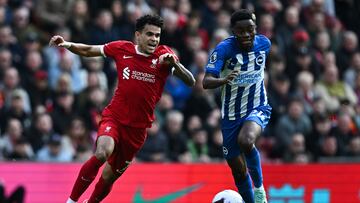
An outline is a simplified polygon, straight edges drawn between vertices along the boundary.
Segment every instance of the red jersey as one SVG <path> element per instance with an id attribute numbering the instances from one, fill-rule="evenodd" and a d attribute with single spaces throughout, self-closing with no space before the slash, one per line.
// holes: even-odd
<path id="1" fill-rule="evenodd" d="M 103 49 L 105 56 L 115 59 L 118 77 L 118 83 L 112 100 L 102 113 L 103 117 L 108 116 L 112 117 L 122 124 L 125 125 L 138 128 L 145 128 L 150 127 L 154 119 L 154 109 L 162 94 L 165 83 L 168 76 L 171 72 L 171 67 L 159 63 L 159 56 L 166 53 L 174 54 L 172 50 L 167 46 L 161 45 L 157 47 L 154 53 L 148 55 L 138 52 L 136 46 L 132 42 L 126 41 L 115 41 L 104 45 Z"/>

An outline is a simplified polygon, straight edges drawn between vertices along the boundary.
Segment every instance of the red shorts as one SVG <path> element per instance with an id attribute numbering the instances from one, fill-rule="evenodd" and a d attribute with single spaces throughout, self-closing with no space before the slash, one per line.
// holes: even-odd
<path id="1" fill-rule="evenodd" d="M 135 128 L 120 124 L 112 119 L 110 118 L 104 118 L 100 123 L 97 136 L 109 136 L 113 138 L 115 142 L 115 145 L 113 153 L 110 156 L 107 161 L 111 166 L 114 174 L 122 174 L 126 169 L 129 165 L 136 154 L 140 149 L 144 143 L 146 138 L 147 133 L 146 132 L 146 128 Z"/>

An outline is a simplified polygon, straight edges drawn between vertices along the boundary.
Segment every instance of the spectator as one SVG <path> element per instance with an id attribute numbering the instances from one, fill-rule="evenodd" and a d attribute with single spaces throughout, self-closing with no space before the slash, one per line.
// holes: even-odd
<path id="1" fill-rule="evenodd" d="M 4 96 L 5 100 L 5 108 L 10 108 L 11 103 L 14 92 L 18 92 L 21 96 L 23 100 L 24 110 L 27 114 L 31 112 L 31 106 L 29 96 L 27 92 L 22 88 L 21 83 L 21 79 L 18 70 L 13 67 L 11 67 L 5 71 L 4 77 L 3 84 L 0 88 L 1 91 Z"/>
<path id="2" fill-rule="evenodd" d="M 358 136 L 352 138 L 351 139 L 348 146 L 347 145 L 346 156 L 353 157 L 359 157 L 360 155 L 360 137 Z"/>
<path id="3" fill-rule="evenodd" d="M 168 78 L 164 88 L 166 92 L 167 92 L 171 95 L 174 100 L 174 108 L 179 110 L 183 109 L 185 104 L 191 93 L 191 88 L 186 85 L 182 80 L 174 76 L 172 76 Z"/>
<path id="4" fill-rule="evenodd" d="M 223 146 L 222 148 L 223 139 L 221 130 L 218 126 L 218 128 L 212 129 L 213 130 L 209 133 L 210 135 L 209 154 L 209 155 L 212 161 L 219 162 L 224 161 L 223 152 Z"/>
<path id="5" fill-rule="evenodd" d="M 164 29 L 162 33 L 162 37 L 161 39 L 162 43 L 166 44 L 171 47 L 173 47 L 177 50 L 182 50 L 184 45 L 182 41 L 178 39 L 183 39 L 183 33 L 181 33 L 179 28 L 178 21 L 179 17 L 177 13 L 175 11 L 168 9 L 163 9 L 162 11 L 162 15 L 164 19 Z"/>
<path id="6" fill-rule="evenodd" d="M 244 2 L 241 0 L 227 0 L 223 3 L 225 4 L 223 5 L 226 10 L 230 13 L 234 13 L 233 12 L 242 8 L 243 3 L 247 2 L 246 1 Z"/>
<path id="7" fill-rule="evenodd" d="M 24 97 L 25 93 L 23 90 L 18 89 L 13 91 L 10 99 L 10 103 L 9 107 L 4 109 L 3 112 L 0 112 L 0 130 L 5 128 L 6 124 L 7 126 L 7 121 L 12 118 L 15 118 L 19 120 L 23 128 L 26 129 L 30 127 L 31 123 L 31 118 L 30 113 L 26 112 L 25 108 L 25 104 L 24 100 L 25 96 Z"/>
<path id="8" fill-rule="evenodd" d="M 84 0 L 77 0 L 72 4 L 69 12 L 71 17 L 72 18 L 68 18 L 66 24 L 72 32 L 72 35 L 71 40 L 75 42 L 85 41 L 86 43 L 89 39 L 89 34 L 87 31 L 89 25 L 90 15 L 88 5 L 86 1 Z"/>
<path id="9" fill-rule="evenodd" d="M 321 98 L 323 98 L 326 104 L 326 107 L 329 112 L 336 112 L 340 107 L 341 100 L 342 101 L 347 100 L 352 105 L 356 104 L 357 102 L 357 98 L 354 91 L 352 89 L 349 85 L 340 80 L 339 81 L 338 69 L 336 65 L 332 65 L 327 67 L 326 68 L 322 79 L 318 81 L 315 87 L 317 94 L 319 94 Z"/>
<path id="10" fill-rule="evenodd" d="M 258 33 L 263 35 L 270 39 L 271 41 L 275 40 L 276 36 L 275 38 L 274 21 L 273 16 L 269 14 L 265 13 L 265 14 L 260 15 L 258 31 Z"/>
<path id="11" fill-rule="evenodd" d="M 184 109 L 184 115 L 186 119 L 193 115 L 198 115 L 202 120 L 206 120 L 207 117 L 212 110 L 218 106 L 215 102 L 214 94 L 209 90 L 204 90 L 202 87 L 202 79 L 205 73 L 199 73 L 196 77 L 196 82 L 194 87 L 193 88 L 192 93 L 187 101 L 187 102 Z"/>
<path id="12" fill-rule="evenodd" d="M 326 114 L 319 114 L 314 117 L 313 122 L 313 129 L 311 133 L 306 140 L 306 146 L 309 151 L 314 155 L 319 154 L 321 146 L 320 144 L 320 140 L 322 140 L 326 137 L 330 136 L 332 134 L 330 134 L 332 127 L 332 123 L 328 115 Z M 319 157 L 314 157 L 315 161 Z"/>
<path id="13" fill-rule="evenodd" d="M 70 14 L 70 10 L 74 1 L 70 0 L 65 2 L 61 0 L 42 0 L 44 1 L 37 2 L 35 5 L 35 18 L 38 19 L 39 25 L 42 29 L 47 30 L 51 33 L 52 32 L 57 28 L 60 27 L 64 26 L 67 20 L 71 15 L 68 14 Z"/>
<path id="14" fill-rule="evenodd" d="M 32 93 L 30 94 L 29 95 L 31 104 L 31 108 L 35 108 L 35 100 L 37 100 L 38 99 L 33 97 L 38 94 L 36 93 L 37 89 L 37 82 L 40 72 L 44 72 L 42 74 L 46 75 L 47 77 L 47 73 L 43 71 L 43 60 L 41 55 L 40 52 L 36 51 L 30 51 L 25 54 L 24 63 L 24 67 L 23 65 L 21 72 L 20 70 L 21 83 L 27 92 Z"/>
<path id="15" fill-rule="evenodd" d="M 157 121 L 153 122 L 152 127 L 147 130 L 147 138 L 142 148 L 139 152 L 137 156 L 138 159 L 145 162 L 163 162 L 167 161 L 168 140 L 166 136 L 160 129 L 159 123 Z"/>
<path id="16" fill-rule="evenodd" d="M 342 155 L 342 154 L 339 149 L 338 144 L 338 140 L 333 136 L 329 136 L 322 138 L 320 141 L 320 152 L 316 155 L 319 157 L 318 161 L 321 162 L 326 160 L 326 158 L 335 158 Z"/>
<path id="17" fill-rule="evenodd" d="M 71 68 L 68 68 L 69 72 L 72 73 L 78 73 L 79 70 L 80 72 L 81 64 L 80 57 L 63 48 L 56 47 L 52 46 L 47 46 L 49 47 L 44 47 L 43 51 L 44 55 L 45 62 L 47 65 L 48 69 L 47 69 L 49 77 L 50 86 L 53 90 L 55 88 L 60 74 L 61 72 L 60 65 L 65 55 L 66 61 L 67 59 L 70 64 L 71 62 Z M 55 32 L 55 34 L 61 35 L 66 40 L 70 40 L 71 36 L 71 32 L 68 28 L 64 27 L 66 28 L 58 28 Z"/>
<path id="18" fill-rule="evenodd" d="M 336 64 L 339 68 L 340 72 L 340 76 L 342 76 L 342 73 L 349 67 L 350 63 L 350 57 L 359 49 L 358 44 L 358 38 L 356 34 L 352 31 L 345 31 L 342 36 L 342 38 L 340 46 L 336 53 L 336 60 L 337 64 Z"/>
<path id="19" fill-rule="evenodd" d="M 190 135 L 191 139 L 188 141 L 187 145 L 192 158 L 192 162 L 201 162 L 205 163 L 210 162 L 209 152 L 208 141 L 208 135 L 206 130 L 202 128 L 198 129 L 196 129 L 192 131 Z"/>
<path id="20" fill-rule="evenodd" d="M 187 138 L 183 131 L 182 130 L 184 118 L 181 112 L 173 110 L 167 113 L 164 128 L 164 133 L 166 134 L 168 141 L 168 147 L 167 152 L 168 152 L 167 156 L 171 161 L 180 162 L 189 162 L 191 161 L 191 157 L 188 150 L 187 145 Z"/>
<path id="21" fill-rule="evenodd" d="M 106 9 L 104 9 L 99 11 L 96 17 L 95 21 L 95 25 L 91 26 L 86 32 L 90 33 L 89 39 L 89 43 L 94 44 L 104 44 L 111 41 L 117 40 L 119 37 L 119 32 L 118 27 L 116 27 L 113 23 L 113 17 L 110 11 Z"/>
<path id="22" fill-rule="evenodd" d="M 82 118 L 78 117 L 74 117 L 71 121 L 70 127 L 69 128 L 64 136 L 62 143 L 63 147 L 63 149 L 69 152 L 75 157 L 79 158 L 81 153 L 82 154 L 87 154 L 91 155 L 93 151 L 93 147 L 92 147 L 94 143 L 96 138 L 95 136 L 95 132 L 93 131 L 88 130 Z M 79 155 L 77 154 L 80 153 Z"/>
<path id="23" fill-rule="evenodd" d="M 230 36 L 230 31 L 226 30 L 227 29 L 222 29 L 220 28 L 215 30 L 211 40 L 210 39 L 209 46 L 209 52 L 212 52 L 216 45 L 222 41 Z M 194 60 L 196 61 L 196 56 Z M 204 64 L 204 68 L 205 66 L 207 64 Z"/>
<path id="24" fill-rule="evenodd" d="M 328 32 L 324 31 L 321 31 L 316 34 L 314 41 L 314 52 L 316 63 L 322 65 L 324 64 L 324 56 L 327 51 L 330 51 L 330 40 L 331 40 L 329 35 Z"/>
<path id="25" fill-rule="evenodd" d="M 290 6 L 285 9 L 284 19 L 282 24 L 277 27 L 276 28 L 276 40 L 278 43 L 282 54 L 286 53 L 286 50 L 288 50 L 292 44 L 294 32 L 298 30 L 302 29 L 299 18 L 299 9 L 294 6 Z"/>
<path id="26" fill-rule="evenodd" d="M 314 77 L 313 76 L 310 72 L 306 71 L 301 71 L 297 76 L 297 81 L 296 79 L 297 85 L 295 94 L 302 100 L 304 107 L 305 112 L 310 116 L 313 111 L 313 107 L 314 101 L 318 96 L 315 91 L 314 81 Z"/>
<path id="27" fill-rule="evenodd" d="M 4 80 L 4 77 L 6 70 L 11 68 L 12 66 L 12 54 L 8 49 L 4 48 L 0 48 L 0 76 L 1 80 Z M 2 83 L 1 81 L 0 85 Z"/>
<path id="28" fill-rule="evenodd" d="M 20 7 L 15 9 L 13 13 L 13 18 L 12 27 L 14 34 L 16 38 L 20 44 L 24 44 L 26 40 L 27 37 L 31 34 L 37 34 L 38 30 L 35 26 L 30 23 L 30 11 L 28 7 L 24 6 L 20 6 Z"/>
<path id="29" fill-rule="evenodd" d="M 203 127 L 202 121 L 200 117 L 196 115 L 194 115 L 190 117 L 186 120 L 186 133 L 188 136 L 192 133 L 191 132 L 195 130 Z"/>
<path id="30" fill-rule="evenodd" d="M 84 71 L 85 78 L 89 78 L 88 74 L 89 75 L 92 72 L 96 73 L 96 74 L 98 78 L 98 84 L 101 89 L 108 90 L 108 79 L 103 71 L 104 66 L 104 62 L 103 58 L 99 57 L 85 57 L 81 59 L 83 59 L 83 63 L 84 67 L 87 71 Z M 94 85 L 88 83 L 91 81 L 87 80 L 87 84 L 85 81 L 85 85 L 88 87 Z"/>
<path id="31" fill-rule="evenodd" d="M 276 124 L 275 131 L 275 135 L 277 139 L 277 146 L 280 152 L 284 152 L 287 146 L 291 144 L 292 136 L 296 133 L 300 133 L 304 135 L 306 139 L 312 131 L 312 127 L 311 122 L 308 116 L 304 111 L 302 101 L 298 98 L 292 98 L 289 102 L 287 106 L 287 110 L 286 114 L 282 115 L 279 119 Z"/>
<path id="32" fill-rule="evenodd" d="M 343 112 L 339 112 L 336 125 L 332 127 L 330 134 L 335 137 L 336 137 L 337 141 L 338 150 L 342 155 L 345 151 L 347 146 L 350 142 L 351 139 L 357 135 L 356 133 L 357 133 L 354 123 L 351 116 L 347 113 Z"/>
<path id="33" fill-rule="evenodd" d="M 63 134 L 70 128 L 71 124 L 71 120 L 75 118 L 77 116 L 78 112 L 74 111 L 75 106 L 74 103 L 74 95 L 70 92 L 65 91 L 63 92 L 58 92 L 56 95 L 55 103 L 53 111 L 51 113 L 52 120 L 54 121 L 54 131 L 60 134 Z"/>
<path id="34" fill-rule="evenodd" d="M 38 151 L 36 156 L 36 160 L 40 162 L 68 162 L 72 161 L 73 155 L 70 151 L 64 149 L 62 143 L 63 143 L 62 138 L 61 136 L 57 134 L 52 134 L 54 135 L 50 136 L 48 142 L 47 140 L 47 144 Z"/>
<path id="35" fill-rule="evenodd" d="M 28 92 L 31 92 L 30 96 L 32 108 L 33 109 L 37 108 L 38 106 L 42 106 L 46 107 L 47 110 L 51 111 L 53 107 L 53 103 L 52 92 L 49 87 L 48 84 L 48 77 L 47 72 L 43 70 L 38 70 L 34 75 L 34 80 L 32 85 L 28 87 Z"/>
<path id="36" fill-rule="evenodd" d="M 13 34 L 12 28 L 8 25 L 0 25 L 0 48 L 8 49 L 11 53 L 12 54 L 12 58 L 14 65 L 16 65 L 20 64 L 22 58 L 21 55 L 21 48 L 17 41 L 16 37 Z"/>
<path id="37" fill-rule="evenodd" d="M 216 17 L 220 10 L 222 6 L 223 2 L 219 0 L 205 0 L 205 5 L 203 6 L 201 11 L 202 15 L 201 20 L 201 27 L 205 29 L 211 36 L 216 27 Z"/>
<path id="38" fill-rule="evenodd" d="M 268 100 L 269 98 L 269 104 L 273 107 L 272 111 L 271 120 L 269 127 L 270 129 L 277 122 L 280 117 L 286 113 L 286 107 L 289 101 L 290 81 L 288 77 L 284 74 L 279 73 L 281 74 L 275 76 L 272 79 L 269 89 Z"/>
<path id="39" fill-rule="evenodd" d="M 344 82 L 345 82 L 349 85 L 355 90 L 355 86 L 356 80 L 357 75 L 360 73 L 360 52 L 356 52 L 351 56 L 350 65 L 346 70 L 344 74 Z"/>
<path id="40" fill-rule="evenodd" d="M 155 110 L 155 114 L 158 122 L 159 122 L 160 126 L 164 126 L 165 121 L 166 119 L 167 113 L 173 109 L 174 103 L 173 99 L 169 93 L 164 92 L 161 97 Z"/>
<path id="41" fill-rule="evenodd" d="M 202 50 L 200 51 L 195 53 L 193 63 L 189 65 L 189 69 L 192 73 L 195 76 L 200 73 L 202 73 L 204 72 L 204 68 L 207 62 L 207 52 L 206 52 Z"/>
<path id="42" fill-rule="evenodd" d="M 306 163 L 310 162 L 310 158 L 307 151 L 305 142 L 305 138 L 303 134 L 299 133 L 295 133 L 295 134 L 291 136 L 291 141 L 289 145 L 288 145 L 283 157 L 284 162 L 289 163 Z"/>
<path id="43" fill-rule="evenodd" d="M 48 141 L 50 136 L 54 135 L 55 134 L 53 130 L 53 123 L 52 119 L 50 115 L 46 113 L 42 113 L 36 116 L 31 128 L 30 129 L 27 133 L 27 138 L 29 141 L 35 153 L 45 145 Z"/>
<path id="44" fill-rule="evenodd" d="M 75 93 L 78 93 L 84 89 L 86 85 L 85 83 L 86 73 L 87 75 L 86 70 L 79 68 L 81 67 L 75 68 L 72 60 L 73 56 L 74 55 L 69 52 L 65 52 L 60 58 L 59 64 L 51 69 L 51 71 L 49 71 L 49 82 L 53 89 L 54 89 L 59 79 L 62 74 L 68 74 L 71 78 L 72 81 L 77 81 L 71 83 L 71 91 Z"/>
<path id="45" fill-rule="evenodd" d="M 19 120 L 15 118 L 9 118 L 8 121 L 7 125 L 6 130 L 2 135 L 0 138 L 0 151 L 3 156 L 9 160 L 15 159 L 25 159 L 29 160 L 33 157 L 34 153 L 31 147 L 28 142 L 26 142 L 23 132 L 24 131 L 22 126 L 20 120 Z M 21 149 L 19 148 L 23 149 L 25 150 L 19 150 Z"/>
<path id="46" fill-rule="evenodd" d="M 214 28 L 214 31 L 218 29 L 223 29 L 228 31 L 232 31 L 230 30 L 229 29 L 230 25 L 230 21 L 231 15 L 228 11 L 224 10 L 220 10 L 217 15 L 216 18 L 216 24 L 217 26 L 215 30 Z M 204 49 L 206 49 L 209 47 L 207 46 L 203 46 Z"/>
<path id="47" fill-rule="evenodd" d="M 88 90 L 84 96 L 84 104 L 80 106 L 80 108 L 79 112 L 84 119 L 86 126 L 91 130 L 96 132 L 101 118 L 101 112 L 104 107 L 105 107 L 106 103 L 107 100 L 106 95 L 107 92 L 98 87 L 93 87 L 89 89 Z"/>
<path id="48" fill-rule="evenodd" d="M 294 72 L 293 70 L 296 65 L 296 56 L 300 54 L 303 54 L 306 50 L 306 53 L 309 53 L 309 47 L 310 39 L 308 34 L 306 30 L 298 30 L 293 33 L 292 40 L 293 38 L 292 42 L 290 46 L 285 53 L 286 59 L 286 74 L 290 77 L 292 77 L 298 72 L 296 71 L 300 68 L 296 68 Z"/>

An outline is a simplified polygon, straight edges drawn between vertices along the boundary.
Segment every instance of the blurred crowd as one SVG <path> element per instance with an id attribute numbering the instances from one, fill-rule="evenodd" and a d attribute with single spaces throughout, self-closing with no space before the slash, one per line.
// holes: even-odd
<path id="1" fill-rule="evenodd" d="M 161 0 L 0 0 L 0 160 L 71 162 L 87 160 L 91 156 L 102 110 L 111 98 L 117 83 L 117 73 L 114 63 L 111 59 L 99 57 L 91 58 L 80 57 L 63 48 L 51 47 L 47 44 L 51 36 L 59 34 L 69 41 L 91 44 L 102 44 L 115 40 L 133 40 L 135 19 L 145 14 L 156 13 L 163 17 L 165 26 L 162 32 L 161 43 L 173 47 L 182 62 L 194 75 L 197 80 L 195 87 L 190 88 L 173 76 L 168 79 L 164 93 L 156 109 L 156 120 L 148 132 L 148 137 L 136 160 L 140 162 L 222 162 L 222 137 L 220 127 L 220 90 L 204 90 L 201 86 L 208 55 L 217 43 L 231 35 L 229 27 L 231 12 L 241 8 L 246 8 L 254 11 L 257 18 L 257 32 L 268 37 L 273 45 L 267 61 L 266 76 L 267 93 L 273 111 L 270 123 L 256 143 L 261 152 L 263 163 L 301 163 L 335 161 L 359 161 L 360 152 L 360 54 L 358 42 L 360 31 L 360 1 L 352 0 Z"/>

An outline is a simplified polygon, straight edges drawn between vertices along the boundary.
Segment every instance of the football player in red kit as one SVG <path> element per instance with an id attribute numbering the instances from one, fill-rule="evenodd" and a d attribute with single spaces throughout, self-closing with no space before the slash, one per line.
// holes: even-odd
<path id="1" fill-rule="evenodd" d="M 113 97 L 110 103 L 102 112 L 102 119 L 99 127 L 95 154 L 82 167 L 77 178 L 67 203 L 77 202 L 79 198 L 93 181 L 97 174 L 100 167 L 106 162 L 102 175 L 97 183 L 93 192 L 88 202 L 101 202 L 110 192 L 113 184 L 124 172 L 132 160 L 143 144 L 146 138 L 146 128 L 150 127 L 154 117 L 154 109 L 161 96 L 167 77 L 172 74 L 180 78 L 189 86 L 193 86 L 195 82 L 193 75 L 180 63 L 177 57 L 169 47 L 163 45 L 159 45 L 161 30 L 163 25 L 163 21 L 158 15 L 146 15 L 139 18 L 136 22 L 136 31 L 135 33 L 136 45 L 129 41 L 116 41 L 103 45 L 89 45 L 65 41 L 61 36 L 53 36 L 48 44 L 66 48 L 77 55 L 92 57 L 97 56 L 112 57 L 116 63 L 118 78 L 118 84 Z"/>

